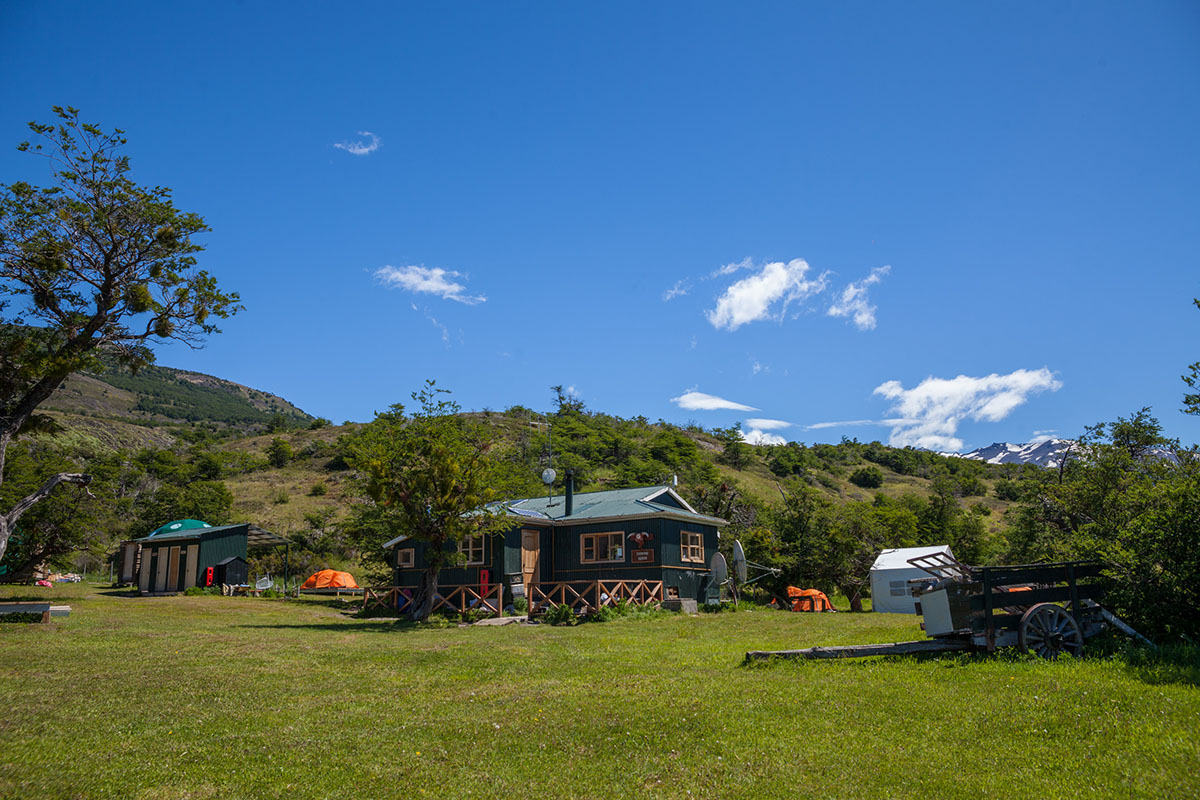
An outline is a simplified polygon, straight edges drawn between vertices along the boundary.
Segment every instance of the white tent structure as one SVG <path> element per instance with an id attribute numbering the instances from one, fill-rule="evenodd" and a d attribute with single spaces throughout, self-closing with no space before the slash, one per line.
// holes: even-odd
<path id="1" fill-rule="evenodd" d="M 909 580 L 913 578 L 932 578 L 928 573 L 908 563 L 908 559 L 942 552 L 953 559 L 953 555 L 948 545 L 931 546 L 883 550 L 872 565 L 869 575 L 873 611 L 887 613 L 916 613 L 915 602 Z"/>

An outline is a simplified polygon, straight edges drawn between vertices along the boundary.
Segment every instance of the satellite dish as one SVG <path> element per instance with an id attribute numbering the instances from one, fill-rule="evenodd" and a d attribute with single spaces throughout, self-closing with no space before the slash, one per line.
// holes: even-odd
<path id="1" fill-rule="evenodd" d="M 728 577 L 728 568 L 726 560 L 721 552 L 715 552 L 710 562 L 710 586 L 724 584 Z"/>
<path id="2" fill-rule="evenodd" d="M 733 550 L 733 560 L 732 567 L 738 582 L 744 584 L 747 580 L 747 562 L 743 548 L 739 540 L 735 540 Z"/>
<path id="3" fill-rule="evenodd" d="M 548 486 L 552 484 L 556 477 L 556 471 L 550 467 L 542 471 L 541 477 L 543 482 Z"/>

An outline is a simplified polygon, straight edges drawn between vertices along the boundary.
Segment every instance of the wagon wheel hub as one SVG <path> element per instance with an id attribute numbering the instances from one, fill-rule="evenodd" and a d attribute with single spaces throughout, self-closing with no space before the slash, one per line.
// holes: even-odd
<path id="1" fill-rule="evenodd" d="M 1067 652 L 1077 656 L 1082 649 L 1083 641 L 1082 632 L 1075 618 L 1062 607 L 1052 603 L 1041 603 L 1028 608 L 1020 620 L 1018 632 L 1018 643 L 1022 652 L 1031 653 L 1047 659 L 1055 659 L 1060 653 Z"/>

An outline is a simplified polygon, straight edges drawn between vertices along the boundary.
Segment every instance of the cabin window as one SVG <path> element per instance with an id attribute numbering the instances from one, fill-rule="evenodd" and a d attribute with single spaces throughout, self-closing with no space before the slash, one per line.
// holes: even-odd
<path id="1" fill-rule="evenodd" d="M 415 548 L 406 548 L 397 551 L 397 567 L 402 569 L 411 568 L 415 565 Z"/>
<path id="2" fill-rule="evenodd" d="M 581 563 L 618 562 L 624 562 L 624 533 L 612 533 L 584 534 L 581 538 Z"/>
<path id="3" fill-rule="evenodd" d="M 485 561 L 484 549 L 485 537 L 481 535 L 466 538 L 459 543 L 459 552 L 466 558 L 466 565 L 470 566 L 483 565 Z"/>
<path id="4" fill-rule="evenodd" d="M 703 534 L 683 531 L 681 534 L 681 560 L 687 562 L 704 562 Z"/>
<path id="5" fill-rule="evenodd" d="M 899 581 L 890 581 L 889 586 L 889 590 L 890 596 L 899 597 L 908 596 L 910 593 L 907 581 L 901 580 Z"/>

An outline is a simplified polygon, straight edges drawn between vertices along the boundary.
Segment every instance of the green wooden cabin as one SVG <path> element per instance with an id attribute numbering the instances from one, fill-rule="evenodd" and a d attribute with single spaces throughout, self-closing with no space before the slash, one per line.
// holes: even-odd
<path id="1" fill-rule="evenodd" d="M 248 523 L 214 527 L 197 520 L 176 520 L 160 527 L 146 537 L 124 543 L 135 547 L 137 586 L 140 594 L 174 593 L 195 586 L 208 586 L 208 569 L 213 569 L 213 585 L 219 585 L 217 566 L 231 558 L 245 560 L 251 547 L 286 545 L 287 539 Z"/>
<path id="2" fill-rule="evenodd" d="M 694 599 L 700 603 L 719 596 L 719 587 L 709 584 L 710 562 L 718 549 L 719 529 L 727 524 L 726 520 L 697 513 L 670 485 L 576 493 L 568 485 L 567 495 L 509 501 L 499 504 L 514 526 L 503 534 L 477 537 L 458 546 L 466 561 L 465 565 L 444 569 L 439 575 L 439 586 L 504 584 L 505 603 L 520 595 L 528 597 L 530 584 L 605 580 L 662 581 L 664 599 Z M 424 565 L 425 545 L 402 536 L 386 543 L 394 570 L 394 587 L 417 588 Z"/>

